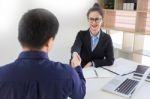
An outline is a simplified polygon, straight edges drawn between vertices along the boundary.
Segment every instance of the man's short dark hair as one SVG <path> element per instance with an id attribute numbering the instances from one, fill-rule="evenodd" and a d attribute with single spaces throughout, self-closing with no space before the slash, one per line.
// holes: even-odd
<path id="1" fill-rule="evenodd" d="M 55 36 L 57 33 L 59 25 L 59 23 L 55 15 L 49 11 L 44 9 L 33 9 L 31 10 L 30 10 L 22 16 L 22 17 L 19 23 L 19 27 L 18 32 L 19 32 L 18 39 L 22 46 L 26 46 L 30 48 L 35 48 L 39 49 L 39 48 L 43 47 L 43 46 L 49 39 L 50 38 L 55 38 Z"/>

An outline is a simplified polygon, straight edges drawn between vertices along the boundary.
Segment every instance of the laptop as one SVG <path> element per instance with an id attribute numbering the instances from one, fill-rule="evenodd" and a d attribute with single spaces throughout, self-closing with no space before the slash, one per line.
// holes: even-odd
<path id="1" fill-rule="evenodd" d="M 133 77 L 137 79 L 141 79 L 143 76 L 143 75 L 148 68 L 150 68 L 149 66 L 142 65 L 138 65 L 135 72 L 134 73 Z M 150 72 L 146 79 L 146 81 L 150 81 Z"/>
<path id="2" fill-rule="evenodd" d="M 134 94 L 132 93 L 136 93 L 134 92 L 138 90 L 138 89 L 147 78 L 148 77 L 150 72 L 150 68 L 148 68 L 144 71 L 143 75 L 145 75 L 140 78 L 142 79 L 128 78 L 124 76 L 118 76 L 113 79 L 105 85 L 102 89 L 102 90 L 112 93 L 122 96 L 129 98 Z"/>
<path id="3" fill-rule="evenodd" d="M 123 76 L 118 76 L 113 79 L 107 84 L 102 88 L 102 90 L 112 93 L 125 97 L 129 98 L 132 94 L 139 82 L 139 80 L 133 79 L 128 78 Z"/>

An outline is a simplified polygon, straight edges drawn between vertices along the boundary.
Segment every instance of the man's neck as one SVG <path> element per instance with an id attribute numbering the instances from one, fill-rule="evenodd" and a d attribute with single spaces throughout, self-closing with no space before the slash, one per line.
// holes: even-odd
<path id="1" fill-rule="evenodd" d="M 23 47 L 23 49 L 22 47 L 23 51 L 40 51 L 48 53 L 48 49 L 44 47 L 40 49 L 38 49 L 34 48 L 36 49 L 32 48 Z"/>

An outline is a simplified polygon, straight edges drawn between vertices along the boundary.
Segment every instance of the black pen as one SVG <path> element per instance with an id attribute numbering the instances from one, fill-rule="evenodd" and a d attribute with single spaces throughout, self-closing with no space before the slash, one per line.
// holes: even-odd
<path id="1" fill-rule="evenodd" d="M 98 75 L 96 69 L 94 69 L 95 74 L 98 78 Z"/>

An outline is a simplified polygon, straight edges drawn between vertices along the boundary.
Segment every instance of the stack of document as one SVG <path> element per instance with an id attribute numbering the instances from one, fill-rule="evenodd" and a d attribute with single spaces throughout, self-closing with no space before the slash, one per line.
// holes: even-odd
<path id="1" fill-rule="evenodd" d="M 133 61 L 128 60 L 123 58 L 118 58 L 118 60 L 117 58 L 112 66 L 104 66 L 96 68 L 94 67 L 85 68 L 83 69 L 83 73 L 85 78 L 89 78 L 104 77 L 115 77 L 117 75 L 121 75 L 121 76 L 129 74 L 135 71 L 138 64 L 139 63 L 137 63 Z"/>
<path id="2" fill-rule="evenodd" d="M 137 63 L 133 61 L 122 58 L 118 58 L 118 60 L 117 58 L 112 66 L 105 66 L 101 67 L 107 70 L 109 70 L 119 75 L 126 75 L 126 74 L 134 72 L 136 70 L 138 63 Z"/>

